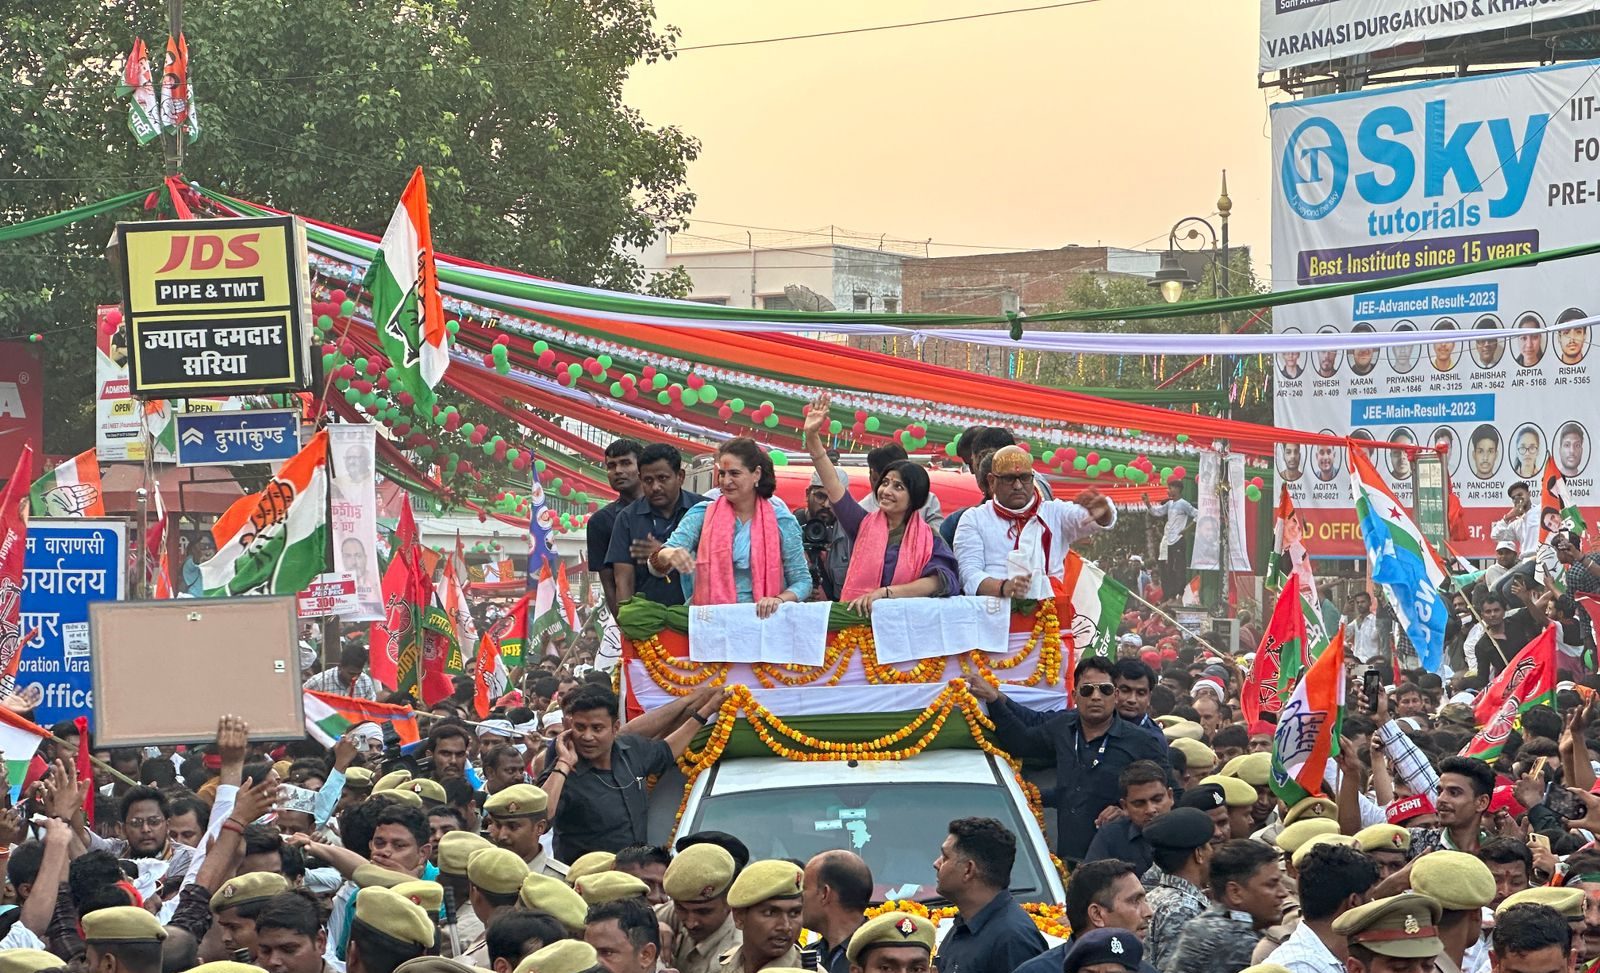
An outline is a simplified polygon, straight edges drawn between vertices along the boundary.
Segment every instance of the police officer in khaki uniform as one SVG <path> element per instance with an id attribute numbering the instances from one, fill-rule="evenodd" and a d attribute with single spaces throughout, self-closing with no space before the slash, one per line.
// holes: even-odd
<path id="1" fill-rule="evenodd" d="M 154 914 L 145 909 L 131 906 L 122 906 L 98 910 L 84 915 L 80 921 L 86 946 L 85 965 L 88 970 L 107 970 L 105 959 L 110 957 L 112 964 L 108 967 L 114 973 L 160 970 L 162 966 L 162 943 L 167 937 L 166 931 Z M 59 961 L 55 965 L 66 965 Z"/>
<path id="2" fill-rule="evenodd" d="M 751 862 L 739 875 L 728 890 L 727 900 L 743 943 L 719 956 L 720 973 L 754 973 L 771 967 L 800 967 L 801 957 L 797 942 L 802 926 L 803 869 L 789 862 L 777 860 Z"/>
<path id="3" fill-rule="evenodd" d="M 432 949 L 437 941 L 434 918 L 409 899 L 387 888 L 372 886 L 362 889 L 356 898 L 347 955 L 346 973 L 374 973 L 378 970 L 391 970 L 401 962 L 421 956 Z M 363 955 L 372 956 L 371 966 Z"/>
<path id="4" fill-rule="evenodd" d="M 1436 925 L 1443 948 L 1435 962 L 1438 973 L 1458 973 L 1465 968 L 1476 968 L 1477 964 L 1464 962 L 1471 951 L 1476 956 L 1487 950 L 1487 944 L 1482 942 L 1482 912 L 1492 901 L 1496 893 L 1496 884 L 1492 873 L 1477 855 L 1456 851 L 1438 850 L 1419 857 L 1411 867 L 1411 889 L 1439 901 L 1442 912 Z"/>
<path id="5" fill-rule="evenodd" d="M 927 919 L 902 912 L 888 912 L 867 921 L 852 935 L 846 948 L 846 956 L 852 973 L 927 973 L 931 967 L 931 958 L 936 939 L 935 926 Z"/>
<path id="6" fill-rule="evenodd" d="M 1334 923 L 1334 933 L 1348 937 L 1349 959 L 1346 966 L 1348 973 L 1374 973 L 1395 968 L 1426 969 L 1444 951 L 1436 926 L 1441 913 L 1440 903 L 1428 896 L 1413 892 L 1406 893 L 1374 901 L 1342 914 Z"/>
<path id="7" fill-rule="evenodd" d="M 548 812 L 548 795 L 540 788 L 530 784 L 515 784 L 492 795 L 484 802 L 487 836 L 496 845 L 517 852 L 530 871 L 565 878 L 568 866 L 557 861 L 544 849 L 541 840 L 550 827 Z"/>
<path id="8" fill-rule="evenodd" d="M 507 848 L 485 848 L 474 853 L 468 858 L 467 874 L 471 907 L 485 930 L 476 940 L 468 945 L 463 957 L 470 965 L 485 967 L 489 965 L 486 930 L 495 918 L 516 908 L 523 883 L 530 873 L 520 856 Z"/>
<path id="9" fill-rule="evenodd" d="M 583 940 L 562 940 L 543 947 L 527 957 L 516 968 L 514 973 L 604 973 L 600 966 L 597 951 Z"/>
<path id="10" fill-rule="evenodd" d="M 467 877 L 467 867 L 471 854 L 494 846 L 487 839 L 468 831 L 451 831 L 441 837 L 437 850 L 438 882 L 451 893 L 455 927 L 457 956 L 465 952 L 467 947 L 483 937 L 485 927 L 470 904 L 470 883 Z"/>
<path id="11" fill-rule="evenodd" d="M 670 966 L 680 973 L 711 973 L 718 968 L 719 956 L 741 946 L 742 938 L 729 906 L 728 893 L 737 871 L 735 860 L 729 852 L 716 844 L 704 843 L 686 847 L 670 863 L 663 877 L 663 890 L 670 901 L 656 908 L 658 918 L 673 928 L 673 946 Z"/>
<path id="12" fill-rule="evenodd" d="M 538 873 L 528 873 L 524 879 L 518 897 L 521 906 L 525 909 L 548 913 L 565 927 L 569 933 L 575 936 L 581 936 L 585 928 L 588 905 L 579 895 L 558 878 Z"/>

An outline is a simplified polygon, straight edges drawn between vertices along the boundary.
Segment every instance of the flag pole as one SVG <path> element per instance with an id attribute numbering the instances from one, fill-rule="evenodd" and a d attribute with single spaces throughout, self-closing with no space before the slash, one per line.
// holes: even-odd
<path id="1" fill-rule="evenodd" d="M 1204 641 L 1204 636 L 1186 626 L 1132 589 L 1128 589 L 1131 596 L 1141 604 L 1149 608 L 1156 614 L 1170 623 L 1181 632 L 1200 641 Z"/>

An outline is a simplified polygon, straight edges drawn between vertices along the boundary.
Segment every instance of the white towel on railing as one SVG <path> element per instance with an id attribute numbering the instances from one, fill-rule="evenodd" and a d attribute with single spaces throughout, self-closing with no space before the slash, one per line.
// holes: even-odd
<path id="1" fill-rule="evenodd" d="M 689 607 L 689 658 L 694 662 L 781 663 L 821 667 L 825 658 L 831 602 L 785 603 L 770 618 L 758 620 L 754 603 Z"/>
<path id="2" fill-rule="evenodd" d="M 946 598 L 881 598 L 873 603 L 871 616 L 877 661 L 884 664 L 899 663 L 961 654 L 974 649 L 997 655 L 1009 653 L 1010 603 L 1000 598 L 976 596 L 958 596 Z"/>

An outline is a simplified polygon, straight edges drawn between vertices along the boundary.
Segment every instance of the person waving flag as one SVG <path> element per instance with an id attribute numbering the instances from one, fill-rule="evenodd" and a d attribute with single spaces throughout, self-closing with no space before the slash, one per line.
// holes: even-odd
<path id="1" fill-rule="evenodd" d="M 1373 582 L 1383 589 L 1427 672 L 1437 672 L 1443 660 L 1444 633 L 1449 613 L 1438 591 L 1447 578 L 1447 570 L 1402 504 L 1384 484 L 1359 444 L 1351 439 L 1348 449 L 1350 478 L 1359 523 Z"/>

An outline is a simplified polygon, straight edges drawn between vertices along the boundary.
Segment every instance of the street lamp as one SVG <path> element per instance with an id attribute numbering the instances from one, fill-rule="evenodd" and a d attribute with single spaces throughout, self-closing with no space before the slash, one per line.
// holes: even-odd
<path id="1" fill-rule="evenodd" d="M 1178 260 L 1175 253 L 1170 249 L 1162 258 L 1160 268 L 1149 283 L 1151 287 L 1157 289 L 1165 303 L 1177 303 L 1182 297 L 1184 292 L 1196 286 L 1196 282 L 1191 278 Z"/>
<path id="2" fill-rule="evenodd" d="M 1179 240 L 1204 242 L 1203 228 L 1210 239 L 1213 267 L 1213 298 L 1221 294 L 1229 293 L 1229 268 L 1228 221 L 1232 204 L 1227 192 L 1226 175 L 1224 171 L 1217 212 L 1221 219 L 1220 238 L 1216 227 L 1207 219 L 1194 216 L 1184 217 L 1174 224 L 1169 233 L 1169 244 L 1166 252 L 1162 257 L 1160 268 L 1149 282 L 1149 286 L 1157 290 L 1166 303 L 1178 303 L 1186 291 L 1193 289 L 1197 284 L 1180 263 L 1177 254 L 1187 248 L 1180 246 Z"/>

